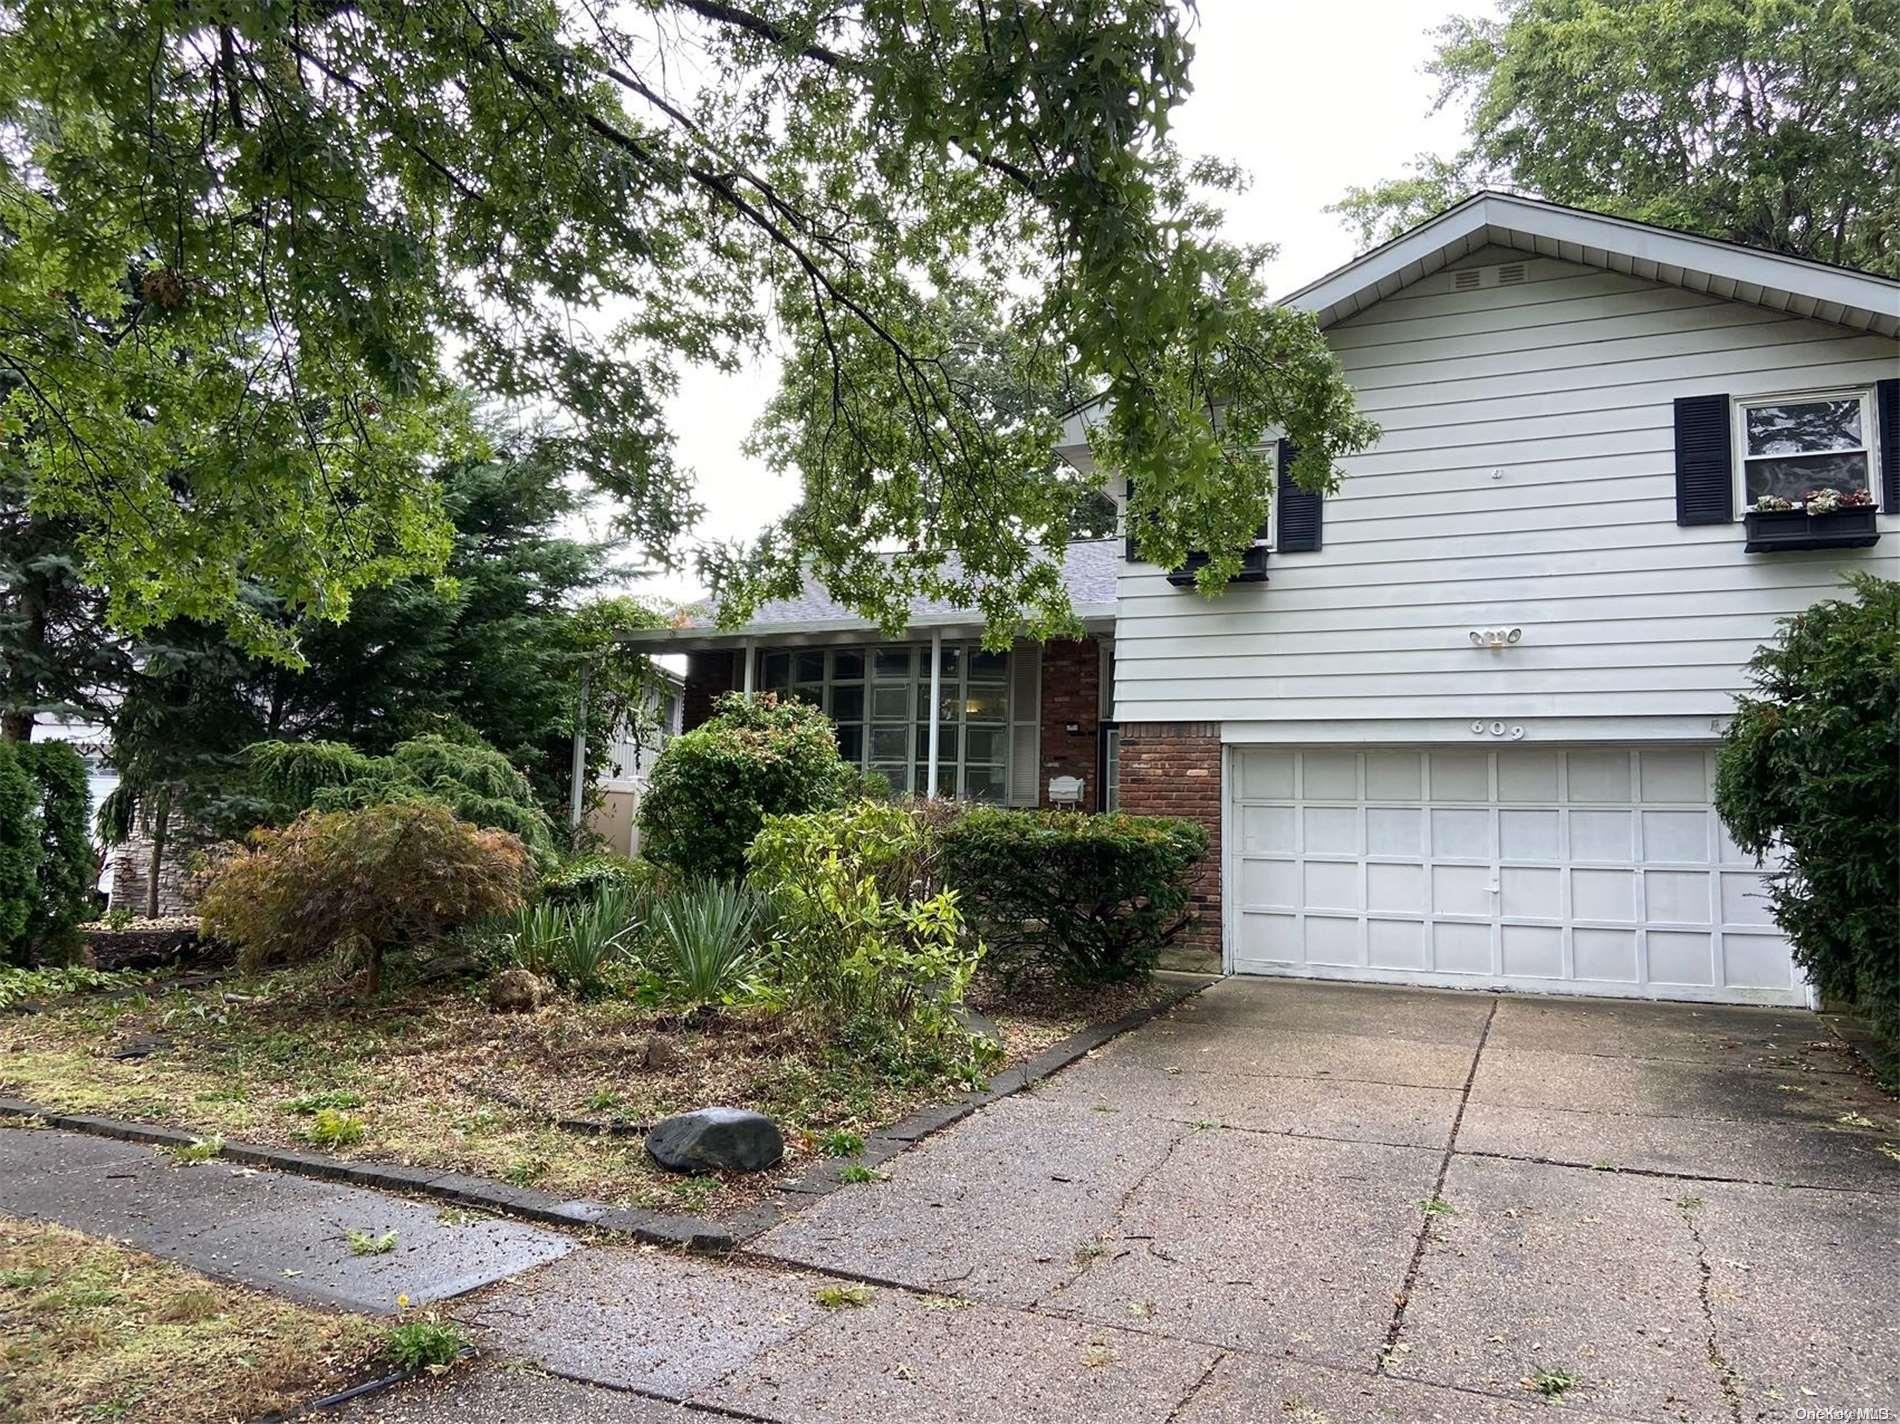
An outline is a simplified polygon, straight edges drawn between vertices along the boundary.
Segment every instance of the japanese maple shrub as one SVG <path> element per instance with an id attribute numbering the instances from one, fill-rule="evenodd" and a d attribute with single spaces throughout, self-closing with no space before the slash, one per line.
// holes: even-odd
<path id="1" fill-rule="evenodd" d="M 821 711 L 804 703 L 767 694 L 728 694 L 716 704 L 716 714 L 702 726 L 670 740 L 656 761 L 639 809 L 642 855 L 691 877 L 734 879 L 745 873 L 746 851 L 767 817 L 836 808 L 853 792 L 858 775 L 838 754 L 832 726 Z"/>
<path id="2" fill-rule="evenodd" d="M 366 993 L 376 993 L 386 952 L 397 947 L 426 951 L 459 927 L 484 917 L 518 912 L 533 885 L 530 853 L 514 834 L 461 821 L 437 803 L 397 801 L 354 810 L 306 812 L 284 829 L 258 829 L 248 844 L 209 873 L 199 907 L 205 935 L 236 943 L 245 970 L 332 954 L 364 971 Z"/>
<path id="3" fill-rule="evenodd" d="M 1824 600 L 1782 623 L 1775 641 L 1759 649 L 1749 666 L 1755 692 L 1741 697 L 1718 754 L 1716 806 L 1738 846 L 1757 857 L 1781 856 L 1768 888 L 1772 911 L 1799 961 L 1825 995 L 1856 1003 L 1886 1037 L 1900 1043 L 1900 789 L 1900 584 L 1861 573 L 1850 577 L 1854 598 Z"/>
<path id="4" fill-rule="evenodd" d="M 1195 869 L 1209 847 L 1205 829 L 1195 822 L 1179 818 L 1050 811 L 1008 811 L 987 808 L 973 810 L 943 830 L 940 869 L 989 943 L 992 963 L 1008 975 L 1045 968 L 1082 985 L 1146 980 L 1160 950 L 1186 927 Z"/>

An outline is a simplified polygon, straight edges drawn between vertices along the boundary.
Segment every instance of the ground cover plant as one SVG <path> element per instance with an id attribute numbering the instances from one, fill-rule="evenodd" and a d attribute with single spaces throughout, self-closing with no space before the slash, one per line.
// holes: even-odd
<path id="1" fill-rule="evenodd" d="M 0 1417 L 35 1424 L 91 1419 L 164 1419 L 179 1424 L 217 1424 L 289 1408 L 359 1381 L 384 1347 L 385 1328 L 371 1320 L 285 1302 L 56 1225 L 0 1217 Z"/>

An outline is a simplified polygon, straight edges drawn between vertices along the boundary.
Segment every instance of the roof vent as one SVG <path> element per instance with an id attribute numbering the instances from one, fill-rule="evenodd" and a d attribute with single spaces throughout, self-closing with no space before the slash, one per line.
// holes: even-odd
<path id="1" fill-rule="evenodd" d="M 1453 286 L 1455 291 L 1465 291 L 1477 289 L 1480 285 L 1482 273 L 1480 269 L 1473 268 L 1457 271 L 1453 276 Z"/>
<path id="2" fill-rule="evenodd" d="M 1525 266 L 1522 262 L 1500 265 L 1496 270 L 1497 275 L 1496 280 L 1499 286 L 1519 284 L 1523 282 L 1525 277 Z"/>
<path id="3" fill-rule="evenodd" d="M 1520 261 L 1505 264 L 1461 269 L 1452 272 L 1452 291 L 1463 292 L 1522 284 L 1527 280 L 1527 264 Z"/>

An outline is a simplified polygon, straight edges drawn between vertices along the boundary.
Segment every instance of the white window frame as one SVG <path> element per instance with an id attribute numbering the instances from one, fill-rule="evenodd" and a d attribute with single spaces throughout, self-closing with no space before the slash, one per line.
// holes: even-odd
<path id="1" fill-rule="evenodd" d="M 1754 407 L 1799 403 L 1854 400 L 1859 404 L 1863 445 L 1856 447 L 1841 447 L 1835 450 L 1803 452 L 1808 454 L 1865 453 L 1867 488 L 1878 508 L 1881 486 L 1881 475 L 1873 388 L 1867 386 L 1791 391 L 1731 397 L 1731 411 L 1734 491 L 1737 511 L 1747 512 L 1753 509 L 1746 478 L 1749 461 L 1782 458 L 1798 458 L 1793 456 L 1749 456 L 1747 441 L 1747 412 Z"/>
<path id="2" fill-rule="evenodd" d="M 1277 544 L 1277 532 L 1280 436 L 1268 440 L 1264 447 L 1267 467 L 1267 494 L 1269 506 L 1265 537 L 1256 537 L 1253 543 L 1273 552 Z M 1117 537 L 1125 541 L 1129 532 L 1129 510 L 1128 481 L 1125 477 L 1117 486 L 1118 493 L 1111 496 L 1118 508 Z"/>

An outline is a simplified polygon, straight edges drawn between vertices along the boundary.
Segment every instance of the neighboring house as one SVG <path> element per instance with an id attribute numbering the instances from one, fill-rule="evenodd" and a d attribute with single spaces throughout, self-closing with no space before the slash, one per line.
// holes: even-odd
<path id="1" fill-rule="evenodd" d="M 684 679 L 677 673 L 656 665 L 655 669 L 664 685 L 648 705 L 652 714 L 650 730 L 634 731 L 622 726 L 598 781 L 600 800 L 587 814 L 587 828 L 601 837 L 610 851 L 629 856 L 638 850 L 637 808 L 655 760 L 669 739 L 681 731 Z"/>
<path id="2" fill-rule="evenodd" d="M 109 762 L 110 734 L 105 726 L 64 716 L 42 715 L 34 719 L 31 741 L 68 741 L 83 759 L 87 773 L 89 798 L 89 825 L 95 824 L 100 805 L 118 784 L 118 775 Z M 101 851 L 101 873 L 94 886 L 100 893 L 110 896 L 114 882 L 114 857 L 104 854 L 95 841 L 95 850 Z"/>
<path id="3" fill-rule="evenodd" d="M 1209 602 L 1113 543 L 1074 545 L 1065 572 L 1091 639 L 984 658 L 971 614 L 925 606 L 893 645 L 813 592 L 728 634 L 701 625 L 640 636 L 689 657 L 685 725 L 695 725 L 715 688 L 777 686 L 831 711 L 846 752 L 910 790 L 926 785 L 929 647 L 941 646 L 938 789 L 1018 805 L 1046 803 L 1052 776 L 1084 777 L 1084 805 L 1197 816 L 1216 839 L 1199 895 L 1202 939 L 1233 972 L 1770 1004 L 1813 1002 L 1767 909 L 1760 870 L 1730 842 L 1711 806 L 1713 752 L 1752 654 L 1783 617 L 1837 591 L 1851 569 L 1900 575 L 1900 281 L 1515 197 L 1482 193 L 1292 295 L 1288 303 L 1316 314 L 1383 439 L 1343 465 L 1343 489 L 1325 500 L 1282 489 L 1257 580 Z M 1746 516 L 1761 494 L 1801 496 L 1810 488 L 1871 492 L 1877 513 Z M 1073 417 L 1063 453 L 1086 469 L 1088 411 Z"/>

